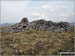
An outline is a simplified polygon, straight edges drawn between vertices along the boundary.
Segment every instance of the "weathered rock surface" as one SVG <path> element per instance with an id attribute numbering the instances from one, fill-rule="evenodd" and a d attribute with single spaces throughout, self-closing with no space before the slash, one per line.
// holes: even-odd
<path id="1" fill-rule="evenodd" d="M 1 31 L 14 32 L 22 32 L 27 30 L 31 30 L 35 29 L 36 30 L 45 31 L 58 32 L 68 32 L 70 27 L 69 23 L 65 22 L 58 22 L 58 23 L 50 21 L 42 20 L 43 19 L 34 21 L 31 22 L 28 22 L 28 19 L 27 18 L 23 18 L 20 23 L 18 23 L 10 27 L 12 28 L 8 29 L 5 29 Z"/>
<path id="2" fill-rule="evenodd" d="M 23 18 L 20 23 L 24 23 L 22 24 L 28 23 L 28 19 L 27 18 Z"/>

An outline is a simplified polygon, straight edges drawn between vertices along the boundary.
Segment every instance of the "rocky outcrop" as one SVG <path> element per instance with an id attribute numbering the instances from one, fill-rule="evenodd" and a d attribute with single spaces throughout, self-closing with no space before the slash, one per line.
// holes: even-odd
<path id="1" fill-rule="evenodd" d="M 39 30 L 43 31 L 41 30 L 48 31 L 61 32 L 69 31 L 68 30 L 70 26 L 69 23 L 65 22 L 60 22 L 56 23 L 51 21 L 39 20 L 32 22 L 31 24 L 33 28 L 34 29 Z"/>
<path id="2" fill-rule="evenodd" d="M 24 23 L 22 24 L 28 23 L 28 19 L 27 18 L 23 18 L 20 23 Z"/>
<path id="3" fill-rule="evenodd" d="M 50 21 L 43 20 L 43 19 L 30 22 L 29 23 L 27 18 L 23 18 L 20 23 L 14 24 L 16 25 L 11 26 L 11 28 L 4 31 L 11 32 L 22 32 L 28 30 L 34 30 L 32 29 L 43 31 L 58 32 L 68 32 L 70 27 L 69 23 L 65 22 L 58 22 L 58 23 Z"/>

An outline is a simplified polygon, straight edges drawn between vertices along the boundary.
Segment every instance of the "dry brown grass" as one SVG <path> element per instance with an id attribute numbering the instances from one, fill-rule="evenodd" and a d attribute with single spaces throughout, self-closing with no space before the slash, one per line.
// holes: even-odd
<path id="1" fill-rule="evenodd" d="M 0 40 L 1 46 L 1 54 L 4 55 L 58 55 L 59 52 L 64 51 L 74 51 L 74 39 L 73 34 L 74 36 L 74 32 L 73 28 L 74 30 L 73 26 L 70 31 L 71 32 L 58 33 L 54 32 L 44 31 L 30 30 L 23 32 L 14 33 L 6 32 L 1 32 L 1 38 L 0 36 L 1 42 Z"/>

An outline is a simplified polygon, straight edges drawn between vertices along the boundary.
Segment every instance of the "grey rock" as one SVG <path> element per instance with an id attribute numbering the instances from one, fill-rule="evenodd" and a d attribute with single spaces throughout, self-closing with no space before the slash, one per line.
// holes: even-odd
<path id="1" fill-rule="evenodd" d="M 23 18 L 20 23 L 24 23 L 22 24 L 28 23 L 28 19 L 27 18 Z"/>
<path id="2" fill-rule="evenodd" d="M 29 23 L 27 18 L 23 18 L 20 23 L 18 23 L 10 27 L 12 28 L 8 29 L 1 29 L 0 31 L 13 32 L 17 33 L 18 32 L 23 32 L 27 30 L 31 30 L 35 29 L 36 30 L 44 31 L 57 32 L 68 32 L 70 27 L 70 24 L 66 22 L 58 22 L 58 23 L 50 21 L 42 20 L 38 20 L 30 22 Z"/>

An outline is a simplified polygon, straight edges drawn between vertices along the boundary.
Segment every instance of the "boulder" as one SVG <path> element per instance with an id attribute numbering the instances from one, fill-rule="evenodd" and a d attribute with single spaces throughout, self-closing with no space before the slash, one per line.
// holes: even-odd
<path id="1" fill-rule="evenodd" d="M 25 17 L 24 19 L 23 17 L 20 23 L 24 23 L 22 24 L 28 23 L 28 19 Z"/>
<path id="2" fill-rule="evenodd" d="M 23 32 L 27 30 L 37 30 L 44 31 L 57 32 L 65 32 L 69 31 L 70 25 L 69 23 L 65 22 L 58 22 L 58 23 L 50 21 L 43 20 L 43 19 L 30 22 L 29 23 L 27 18 L 22 18 L 21 22 L 16 24 L 10 27 L 12 28 L 8 29 L 4 29 L 0 30 L 1 31 L 13 32 L 17 32 L 15 33 L 19 32 Z"/>

